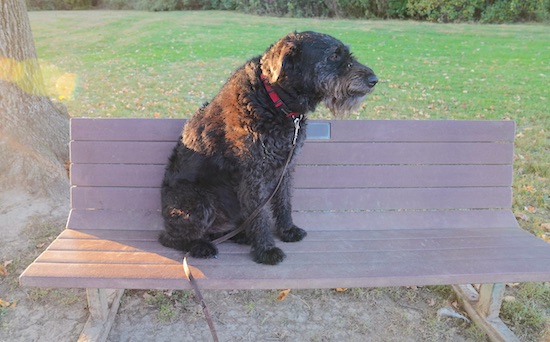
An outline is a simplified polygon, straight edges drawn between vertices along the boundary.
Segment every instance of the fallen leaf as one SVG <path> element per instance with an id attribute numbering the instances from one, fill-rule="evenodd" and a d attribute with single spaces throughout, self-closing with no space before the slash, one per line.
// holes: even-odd
<path id="1" fill-rule="evenodd" d="M 344 292 L 348 291 L 348 288 L 336 288 L 335 291 L 338 292 Z"/>
<path id="2" fill-rule="evenodd" d="M 10 307 L 11 303 L 3 300 L 3 299 L 0 298 L 0 307 L 5 308 L 6 308 Z"/>
<path id="3" fill-rule="evenodd" d="M 281 301 L 285 300 L 289 293 L 290 293 L 291 289 L 281 290 L 276 300 L 279 301 Z"/>
<path id="4" fill-rule="evenodd" d="M 40 248 L 44 247 L 46 243 L 44 242 L 38 244 L 37 243 L 36 248 Z"/>
<path id="5" fill-rule="evenodd" d="M 537 190 L 531 185 L 526 185 L 525 187 L 524 185 L 524 190 L 531 193 L 535 192 Z"/>
<path id="6" fill-rule="evenodd" d="M 0 266 L 0 276 L 7 276 L 8 274 L 8 272 L 5 266 L 1 265 Z"/>
<path id="7" fill-rule="evenodd" d="M 436 305 L 436 300 L 434 298 L 430 298 L 428 302 L 428 304 L 431 308 L 432 307 Z"/>
<path id="8" fill-rule="evenodd" d="M 541 226 L 544 230 L 550 232 L 550 223 L 542 223 Z"/>
<path id="9" fill-rule="evenodd" d="M 529 207 L 525 207 L 525 210 L 529 212 L 530 213 L 534 213 L 538 210 L 536 208 L 532 206 L 527 206 Z"/>

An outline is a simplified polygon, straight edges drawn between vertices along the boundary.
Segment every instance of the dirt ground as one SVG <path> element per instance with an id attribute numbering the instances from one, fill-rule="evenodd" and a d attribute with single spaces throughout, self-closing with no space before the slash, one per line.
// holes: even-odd
<path id="1" fill-rule="evenodd" d="M 484 334 L 463 319 L 437 314 L 442 311 L 461 313 L 453 304 L 453 296 L 448 287 L 424 287 L 416 288 L 306 290 L 293 290 L 282 300 L 276 300 L 281 291 L 205 291 L 204 295 L 221 341 L 486 341 Z M 5 271 L 0 273 L 0 341 L 76 341 L 87 318 L 85 292 L 81 289 L 46 289 L 24 288 L 18 285 L 18 276 L 48 245 L 63 228 L 68 210 L 68 203 L 53 203 L 14 191 L 0 193 L 0 234 L 1 238 L 0 263 Z M 190 291 L 137 291 L 126 291 L 108 341 L 208 341 L 212 340 L 200 306 Z"/>

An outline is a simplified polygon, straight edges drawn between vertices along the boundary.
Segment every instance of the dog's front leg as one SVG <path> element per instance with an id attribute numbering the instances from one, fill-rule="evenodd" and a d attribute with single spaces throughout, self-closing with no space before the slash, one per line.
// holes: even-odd
<path id="1" fill-rule="evenodd" d="M 292 176 L 294 172 L 294 167 L 289 167 L 284 177 L 280 187 L 271 202 L 271 206 L 273 213 L 277 233 L 281 240 L 285 242 L 296 242 L 302 240 L 307 235 L 306 231 L 294 225 L 292 218 L 292 206 L 291 202 L 292 194 Z"/>
<path id="2" fill-rule="evenodd" d="M 250 241 L 252 246 L 251 253 L 253 260 L 259 263 L 274 265 L 280 263 L 286 256 L 284 252 L 279 248 L 275 246 L 275 242 L 271 232 L 273 225 L 269 206 L 265 206 L 249 223 L 245 228 L 247 237 Z M 254 182 L 249 179 L 248 182 L 244 181 L 241 185 L 239 191 L 239 198 L 243 215 L 243 219 L 247 219 L 262 203 L 269 195 L 266 190 L 266 186 L 260 182 Z"/>

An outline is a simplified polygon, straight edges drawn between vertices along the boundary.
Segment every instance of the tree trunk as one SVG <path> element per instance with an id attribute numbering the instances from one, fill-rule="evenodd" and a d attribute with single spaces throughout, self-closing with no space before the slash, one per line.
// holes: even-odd
<path id="1" fill-rule="evenodd" d="M 68 115 L 58 111 L 46 95 L 33 41 L 29 20 L 26 9 L 25 0 L 0 0 L 0 189 L 20 188 L 34 195 L 47 196 L 57 200 L 65 200 L 68 196 L 68 178 L 64 163 L 68 162 L 69 121 Z"/>

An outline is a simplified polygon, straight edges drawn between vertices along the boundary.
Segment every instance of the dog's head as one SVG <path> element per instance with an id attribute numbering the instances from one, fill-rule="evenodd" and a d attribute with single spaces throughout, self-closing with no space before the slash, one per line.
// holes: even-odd
<path id="1" fill-rule="evenodd" d="M 322 102 L 337 116 L 343 115 L 357 108 L 367 95 L 372 91 L 378 80 L 372 69 L 358 62 L 351 53 L 348 47 L 340 41 L 328 35 L 314 32 L 303 32 L 299 33 L 291 33 L 277 42 L 262 56 L 261 61 L 262 72 L 272 84 L 276 84 L 288 92 L 294 92 L 308 101 L 308 108 L 313 111 L 318 103 Z"/>

